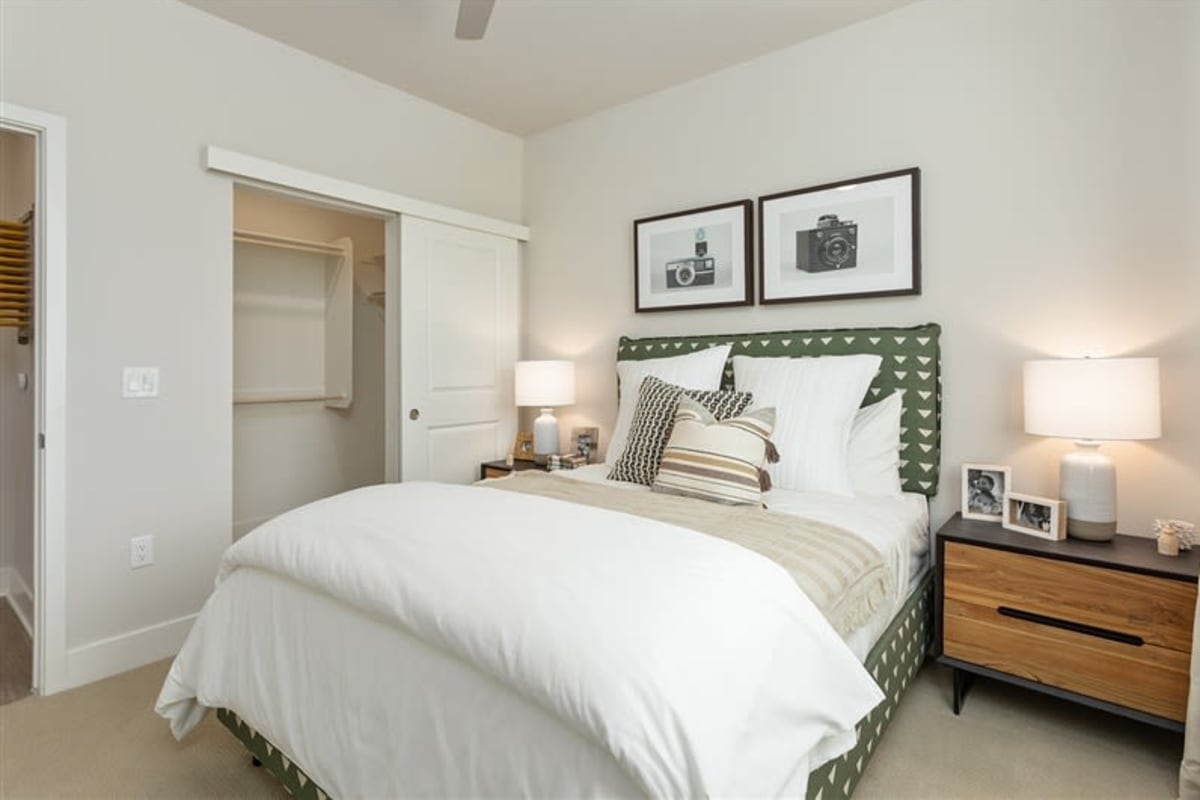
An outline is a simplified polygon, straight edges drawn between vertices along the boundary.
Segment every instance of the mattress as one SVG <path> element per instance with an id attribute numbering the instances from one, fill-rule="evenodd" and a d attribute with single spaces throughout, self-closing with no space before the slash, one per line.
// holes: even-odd
<path id="1" fill-rule="evenodd" d="M 846 644 L 862 662 L 928 568 L 930 550 L 928 500 L 924 495 L 908 492 L 893 496 L 850 497 L 821 493 L 775 489 L 767 493 L 765 501 L 769 510 L 809 518 L 841 527 L 858 535 L 878 550 L 893 574 L 892 593 L 887 603 L 881 605 L 868 622 L 845 637 Z M 592 464 L 572 470 L 561 470 L 554 474 L 577 480 L 625 488 L 631 491 L 650 491 L 649 487 L 606 479 L 610 468 L 607 464 Z"/>

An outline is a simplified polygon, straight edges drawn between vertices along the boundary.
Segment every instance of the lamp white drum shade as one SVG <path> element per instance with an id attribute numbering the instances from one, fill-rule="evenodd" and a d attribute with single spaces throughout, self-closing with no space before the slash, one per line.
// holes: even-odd
<path id="1" fill-rule="evenodd" d="M 552 407 L 571 405 L 575 400 L 575 372 L 573 361 L 518 361 L 515 366 L 515 405 L 541 407 L 541 413 L 534 423 L 533 434 L 534 455 L 541 461 L 542 457 L 559 452 L 559 428 L 557 419 L 553 416 Z"/>
<path id="2" fill-rule="evenodd" d="M 1152 439 L 1161 436 L 1159 365 L 1157 358 L 1116 358 L 1112 359 L 1068 359 L 1028 361 L 1024 366 L 1025 431 L 1031 434 L 1076 439 L 1076 449 L 1064 455 L 1060 467 L 1060 495 L 1067 505 L 1067 533 L 1072 537 L 1097 541 L 1109 541 L 1116 533 L 1116 476 L 1114 463 L 1099 450 L 1100 441 Z"/>
<path id="3" fill-rule="evenodd" d="M 544 361 L 518 361 L 515 366 L 515 402 L 517 406 L 545 407 L 566 406 L 575 403 L 575 370 L 573 361 L 548 360 Z"/>
<path id="4" fill-rule="evenodd" d="M 1161 435 L 1159 364 L 1158 358 L 1113 358 L 1109 359 L 1060 359 L 1027 361 L 1024 366 L 1025 429 L 1027 433 L 1062 438 L 1104 441 L 1154 439 Z"/>

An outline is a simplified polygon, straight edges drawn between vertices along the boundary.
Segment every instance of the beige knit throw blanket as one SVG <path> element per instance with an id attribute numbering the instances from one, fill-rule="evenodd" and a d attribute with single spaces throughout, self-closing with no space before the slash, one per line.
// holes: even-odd
<path id="1" fill-rule="evenodd" d="M 894 579 L 879 552 L 857 535 L 833 525 L 749 506 L 728 506 L 702 500 L 595 484 L 533 471 L 521 471 L 502 479 L 483 482 L 488 488 L 525 493 L 639 516 L 683 527 L 730 541 L 763 555 L 784 568 L 842 637 L 866 623 L 874 611 L 890 596 Z"/>

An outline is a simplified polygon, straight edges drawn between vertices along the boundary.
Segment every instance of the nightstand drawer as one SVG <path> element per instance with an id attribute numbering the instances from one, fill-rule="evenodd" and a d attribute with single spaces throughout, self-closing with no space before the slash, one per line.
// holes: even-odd
<path id="1" fill-rule="evenodd" d="M 1193 583 L 951 542 L 945 543 L 944 592 L 948 607 L 951 599 L 993 610 L 1002 607 L 1138 637 L 1146 644 L 1190 654 L 1197 586 Z"/>
<path id="2" fill-rule="evenodd" d="M 512 469 L 502 469 L 485 465 L 483 468 L 483 479 L 489 479 L 505 477 L 512 473 Z"/>
<path id="3" fill-rule="evenodd" d="M 1021 611 L 1010 606 L 987 606 L 950 598 L 947 591 L 943 609 L 943 646 L 945 655 L 1013 675 L 1181 722 L 1185 718 L 1189 680 L 1190 653 L 1142 642 L 1132 633 L 1123 639 L 1106 638 L 1100 631 L 1075 630 L 1073 622 L 1056 615 L 1021 616 Z"/>

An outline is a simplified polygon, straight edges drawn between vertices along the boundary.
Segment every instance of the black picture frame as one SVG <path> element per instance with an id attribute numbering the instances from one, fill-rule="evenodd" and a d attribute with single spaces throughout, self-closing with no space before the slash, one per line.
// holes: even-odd
<path id="1" fill-rule="evenodd" d="M 638 219 L 633 222 L 635 313 L 753 305 L 753 200 L 744 199 L 736 201 Z"/>
<path id="2" fill-rule="evenodd" d="M 764 305 L 921 294 L 920 243 L 920 169 L 915 167 L 760 196 L 758 200 L 758 301 Z"/>

